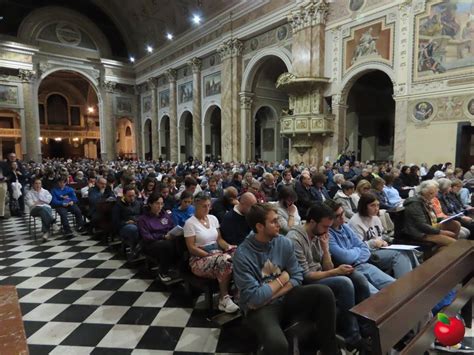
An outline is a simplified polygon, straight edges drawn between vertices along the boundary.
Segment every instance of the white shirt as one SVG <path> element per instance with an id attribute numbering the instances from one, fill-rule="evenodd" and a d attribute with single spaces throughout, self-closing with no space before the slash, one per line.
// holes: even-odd
<path id="1" fill-rule="evenodd" d="M 25 198 L 25 202 L 27 206 L 28 206 L 30 210 L 37 206 L 45 206 L 49 208 L 51 208 L 49 204 L 52 200 L 52 196 L 49 191 L 43 188 L 40 188 L 42 189 L 38 192 L 33 189 L 29 190 L 26 195 Z M 37 200 L 42 202 L 40 204 L 36 204 Z"/>
<path id="2" fill-rule="evenodd" d="M 217 242 L 219 223 L 217 218 L 211 214 L 207 216 L 209 223 L 210 227 L 206 228 L 195 216 L 190 217 L 185 223 L 184 228 L 184 238 L 195 236 L 196 238 L 195 243 L 197 247 L 206 246 Z"/>

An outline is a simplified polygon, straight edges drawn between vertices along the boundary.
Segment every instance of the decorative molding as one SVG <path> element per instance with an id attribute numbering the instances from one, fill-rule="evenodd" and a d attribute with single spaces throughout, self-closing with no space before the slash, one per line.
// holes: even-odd
<path id="1" fill-rule="evenodd" d="M 172 82 L 176 82 L 177 78 L 177 70 L 172 68 L 165 70 L 165 75 L 170 83 Z"/>
<path id="2" fill-rule="evenodd" d="M 304 4 L 298 9 L 293 11 L 288 15 L 287 19 L 292 28 L 293 34 L 307 27 L 319 25 L 325 25 L 328 16 L 329 10 L 329 5 L 323 0 L 311 0 Z"/>
<path id="3" fill-rule="evenodd" d="M 147 79 L 146 83 L 149 90 L 156 90 L 158 86 L 157 79 L 158 78 L 155 77 Z"/>
<path id="4" fill-rule="evenodd" d="M 242 52 L 243 47 L 243 43 L 239 40 L 235 38 L 226 41 L 222 44 L 217 47 L 217 51 L 220 56 L 222 61 L 232 57 L 240 56 Z"/>
<path id="5" fill-rule="evenodd" d="M 116 82 L 112 81 L 100 80 L 100 87 L 106 91 L 108 93 L 113 93 L 117 84 Z"/>
<path id="6" fill-rule="evenodd" d="M 193 73 L 198 73 L 201 71 L 202 67 L 202 60 L 197 57 L 194 57 L 190 60 L 189 60 L 187 64 L 191 67 Z"/>
<path id="7" fill-rule="evenodd" d="M 37 75 L 36 71 L 33 70 L 19 69 L 19 73 L 18 76 L 22 82 L 30 82 L 34 81 L 37 77 Z"/>
<path id="8" fill-rule="evenodd" d="M 241 108 L 246 110 L 250 110 L 253 102 L 254 93 L 248 92 L 240 92 L 239 94 L 240 96 Z"/>

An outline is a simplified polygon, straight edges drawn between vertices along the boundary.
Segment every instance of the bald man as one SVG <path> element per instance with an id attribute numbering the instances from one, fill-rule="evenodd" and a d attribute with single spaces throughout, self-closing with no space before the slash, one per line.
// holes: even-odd
<path id="1" fill-rule="evenodd" d="M 238 205 L 235 205 L 233 209 L 225 214 L 222 220 L 220 227 L 223 239 L 228 243 L 234 245 L 239 245 L 246 237 L 249 233 L 251 229 L 248 225 L 245 217 L 253 205 L 257 203 L 256 196 L 249 192 L 247 192 L 241 195 Z"/>

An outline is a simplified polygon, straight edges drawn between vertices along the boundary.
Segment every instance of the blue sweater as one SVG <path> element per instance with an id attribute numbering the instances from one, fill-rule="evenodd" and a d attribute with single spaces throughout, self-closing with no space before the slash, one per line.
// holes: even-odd
<path id="1" fill-rule="evenodd" d="M 51 192 L 52 196 L 52 198 L 51 205 L 54 207 L 63 206 L 68 203 L 72 201 L 76 204 L 78 200 L 73 189 L 69 186 L 65 186 L 62 190 L 58 187 L 53 188 Z M 62 198 L 62 196 L 67 196 L 66 198 Z"/>
<path id="2" fill-rule="evenodd" d="M 255 309 L 265 305 L 272 298 L 272 292 L 271 287 L 267 284 L 277 277 L 285 270 L 290 276 L 290 281 L 294 287 L 302 284 L 303 278 L 303 272 L 297 261 L 292 242 L 288 239 L 280 235 L 272 240 L 268 243 L 262 243 L 256 240 L 255 235 L 252 231 L 237 249 L 233 258 L 233 272 L 234 280 L 240 292 L 240 307 L 245 313 L 249 308 Z M 282 297 L 273 301 L 274 302 L 279 301 Z"/>
<path id="3" fill-rule="evenodd" d="M 370 251 L 368 247 L 351 228 L 348 224 L 344 223 L 339 230 L 332 228 L 329 231 L 330 235 L 329 244 L 330 252 L 335 262 L 339 264 L 348 264 L 353 266 L 368 262 L 370 255 Z"/>
<path id="4" fill-rule="evenodd" d="M 193 205 L 189 205 L 189 206 L 186 210 L 182 210 L 178 207 L 180 206 L 175 207 L 172 211 L 172 216 L 174 224 L 174 225 L 183 227 L 187 219 L 194 215 L 195 209 Z"/>

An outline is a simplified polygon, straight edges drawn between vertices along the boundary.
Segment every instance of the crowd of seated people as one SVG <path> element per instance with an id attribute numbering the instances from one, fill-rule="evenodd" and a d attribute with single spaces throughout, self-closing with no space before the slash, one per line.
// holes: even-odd
<path id="1" fill-rule="evenodd" d="M 414 252 L 383 249 L 392 243 L 394 230 L 390 214 L 402 211 L 404 216 L 398 229 L 406 240 L 434 242 L 441 250 L 461 238 L 472 238 L 473 226 L 471 200 L 474 167 L 465 173 L 446 164 L 429 169 L 388 163 L 372 165 L 354 161 L 346 161 L 317 167 L 259 162 L 246 164 L 190 161 L 178 164 L 168 162 L 67 160 L 46 160 L 40 164 L 19 162 L 14 155 L 10 155 L 0 166 L 0 185 L 5 184 L 12 214 L 23 213 L 22 204 L 26 204 L 31 215 L 40 219 L 44 241 L 51 238 L 51 229 L 55 224 L 55 212 L 61 217 L 62 233 L 68 237 L 74 233 L 69 223 L 68 213 L 73 215 L 78 233 L 89 232 L 93 234 L 106 218 L 103 205 L 109 205 L 113 234 L 121 240 L 128 260 L 133 263 L 143 255 L 156 259 L 158 266 L 158 278 L 165 283 L 178 277 L 177 260 L 180 255 L 175 239 L 182 238 L 189 253 L 189 271 L 198 277 L 216 280 L 220 291 L 218 307 L 221 311 L 232 313 L 241 309 L 256 329 L 265 353 L 272 354 L 281 353 L 289 346 L 281 338 L 283 323 L 299 314 L 317 323 L 324 319 L 325 340 L 319 345 L 323 354 L 334 354 L 334 334 L 336 330 L 344 337 L 349 348 L 366 348 L 367 330 L 348 311 L 351 307 L 374 294 L 418 266 L 418 258 Z M 233 280 L 240 294 L 238 302 L 232 291 Z M 453 220 L 442 220 L 457 214 Z"/>

